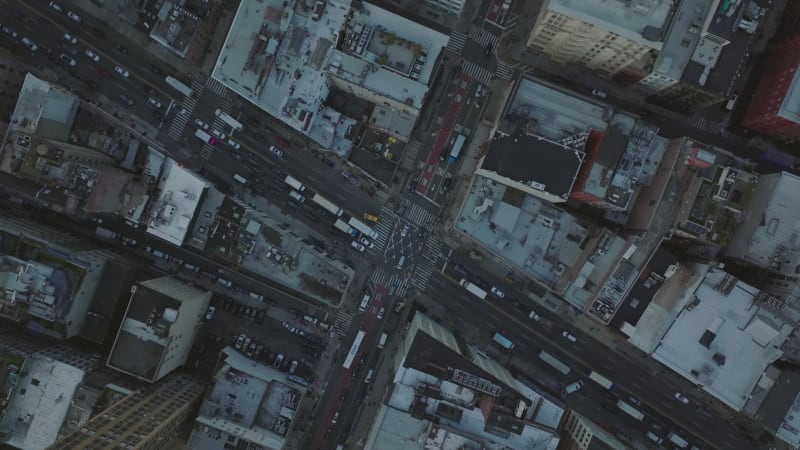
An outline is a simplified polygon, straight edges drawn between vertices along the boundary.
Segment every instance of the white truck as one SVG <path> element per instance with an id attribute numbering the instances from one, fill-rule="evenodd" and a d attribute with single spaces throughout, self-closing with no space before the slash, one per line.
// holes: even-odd
<path id="1" fill-rule="evenodd" d="M 476 285 L 462 278 L 459 283 L 464 288 L 469 292 L 483 300 L 488 296 L 487 292 Z"/>
<path id="2" fill-rule="evenodd" d="M 301 192 L 305 191 L 306 187 L 306 186 L 296 179 L 288 175 L 287 175 L 285 179 L 284 180 L 285 183 L 294 189 L 299 192 Z"/>
<path id="3" fill-rule="evenodd" d="M 358 231 L 345 222 L 340 219 L 339 219 L 335 222 L 334 226 L 338 229 L 351 236 L 355 237 L 358 235 Z"/>
<path id="4" fill-rule="evenodd" d="M 244 185 L 246 185 L 248 184 L 248 180 L 245 178 L 238 174 L 234 174 L 233 179 L 234 177 L 234 180 Z"/>
<path id="5" fill-rule="evenodd" d="M 199 138 L 205 142 L 213 145 L 216 141 L 216 138 L 213 137 L 203 130 L 201 129 L 197 129 L 195 133 L 195 136 Z"/>
<path id="6" fill-rule="evenodd" d="M 684 448 L 688 447 L 688 442 L 682 437 L 674 432 L 670 432 L 668 435 L 668 440 L 680 448 Z"/>

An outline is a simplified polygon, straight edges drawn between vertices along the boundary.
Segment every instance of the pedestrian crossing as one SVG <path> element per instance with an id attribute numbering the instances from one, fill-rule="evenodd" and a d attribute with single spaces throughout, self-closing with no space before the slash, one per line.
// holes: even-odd
<path id="1" fill-rule="evenodd" d="M 456 54 L 461 54 L 461 53 L 468 38 L 468 36 L 462 33 L 457 31 L 453 31 L 450 35 L 446 49 Z"/>
<path id="2" fill-rule="evenodd" d="M 494 78 L 495 74 L 489 70 L 469 60 L 464 59 L 461 63 L 462 68 L 461 73 L 468 76 L 486 86 L 491 86 Z"/>
<path id="3" fill-rule="evenodd" d="M 393 220 L 390 219 L 394 216 L 391 210 L 384 206 L 381 211 L 381 219 L 373 226 L 373 230 L 377 231 L 379 235 L 378 237 L 372 240 L 375 245 L 375 249 L 383 249 L 385 246 L 388 239 L 392 232 Z"/>
<path id="4" fill-rule="evenodd" d="M 435 218 L 434 214 L 426 210 L 420 206 L 407 200 L 403 200 L 402 205 L 405 206 L 405 211 L 403 215 L 403 218 L 415 224 L 423 227 L 427 227 L 433 224 Z"/>
<path id="5" fill-rule="evenodd" d="M 338 336 L 345 337 L 348 335 L 349 329 L 353 321 L 354 315 L 340 311 L 333 326 L 333 330 Z"/>
<path id="6" fill-rule="evenodd" d="M 197 93 L 197 95 L 190 97 L 183 97 L 179 104 L 185 111 L 185 113 L 179 113 L 175 115 L 168 131 L 168 136 L 175 141 L 179 141 L 188 123 L 191 118 L 191 114 L 198 102 L 199 94 L 203 92 L 205 86 L 196 77 L 192 83 L 191 87 L 193 92 Z"/>
<path id="7" fill-rule="evenodd" d="M 489 32 L 481 27 L 473 26 L 470 31 L 468 37 L 474 41 L 481 45 L 481 47 L 485 47 L 491 44 L 493 48 L 498 40 L 498 36 Z"/>
<path id="8" fill-rule="evenodd" d="M 370 288 L 375 290 L 377 286 L 383 286 L 387 288 L 390 296 L 395 296 L 400 297 L 405 294 L 408 288 L 408 282 L 402 274 L 398 273 L 389 273 L 382 269 L 379 268 L 375 270 L 370 278 Z"/>
<path id="9" fill-rule="evenodd" d="M 723 123 L 716 122 L 707 118 L 701 116 L 697 116 L 692 122 L 692 126 L 696 128 L 701 129 L 713 134 L 722 134 L 725 127 Z"/>
<path id="10" fill-rule="evenodd" d="M 206 87 L 215 94 L 220 97 L 226 98 L 230 98 L 230 91 L 225 85 L 210 76 L 206 81 Z"/>
<path id="11" fill-rule="evenodd" d="M 515 69 L 513 66 L 498 59 L 497 62 L 496 75 L 500 78 L 509 81 L 513 81 L 515 77 Z"/>
<path id="12" fill-rule="evenodd" d="M 442 248 L 442 241 L 432 237 L 426 241 L 422 259 L 415 267 L 411 280 L 412 285 L 421 291 L 424 291 L 433 272 L 436 264 L 440 256 Z"/>

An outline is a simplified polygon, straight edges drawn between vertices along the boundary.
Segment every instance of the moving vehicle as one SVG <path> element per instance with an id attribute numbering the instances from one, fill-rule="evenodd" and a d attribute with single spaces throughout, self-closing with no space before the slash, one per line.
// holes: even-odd
<path id="1" fill-rule="evenodd" d="M 288 175 L 284 178 L 284 182 L 294 189 L 299 192 L 301 192 L 305 191 L 306 187 L 306 186 L 301 183 L 300 181 Z"/>
<path id="2" fill-rule="evenodd" d="M 22 41 L 27 48 L 32 52 L 36 52 L 38 48 L 38 46 L 32 41 L 28 38 L 27 37 L 23 37 Z"/>
<path id="3" fill-rule="evenodd" d="M 72 11 L 68 11 L 67 16 L 72 20 L 76 22 L 80 23 L 82 19 L 81 18 L 80 16 Z"/>
<path id="4" fill-rule="evenodd" d="M 374 246 L 373 242 L 362 236 L 358 240 L 359 243 L 368 248 L 373 248 Z"/>
<path id="5" fill-rule="evenodd" d="M 118 234 L 106 228 L 97 226 L 95 233 L 99 236 L 108 239 L 116 239 L 118 236 Z"/>
<path id="6" fill-rule="evenodd" d="M 212 145 L 216 144 L 217 140 L 216 138 L 208 134 L 208 133 L 201 129 L 197 129 L 195 133 L 195 136 L 201 139 L 205 142 Z"/>
<path id="7" fill-rule="evenodd" d="M 492 287 L 490 290 L 491 293 L 495 296 L 500 299 L 503 299 L 505 296 L 505 292 L 495 287 Z"/>
<path id="8" fill-rule="evenodd" d="M 534 310 L 531 310 L 528 316 L 531 319 L 535 321 L 539 321 L 541 318 L 539 314 Z"/>
<path id="9" fill-rule="evenodd" d="M 544 362 L 559 372 L 565 375 L 569 373 L 571 369 L 570 367 L 546 351 L 542 350 L 539 354 L 539 358 Z"/>
<path id="10" fill-rule="evenodd" d="M 369 306 L 371 298 L 372 297 L 368 294 L 364 294 L 364 295 L 359 306 L 359 312 L 365 312 Z"/>
<path id="11" fill-rule="evenodd" d="M 129 76 L 129 72 L 121 66 L 117 65 L 114 70 L 120 75 L 125 78 L 128 78 Z"/>
<path id="12" fill-rule="evenodd" d="M 573 393 L 577 391 L 583 387 L 583 382 L 582 380 L 578 380 L 565 386 L 563 392 L 564 395 L 568 395 Z"/>
<path id="13" fill-rule="evenodd" d="M 365 384 L 369 384 L 372 380 L 374 373 L 374 369 L 369 369 L 365 378 L 364 381 Z"/>
<path id="14" fill-rule="evenodd" d="M 319 205 L 321 207 L 335 216 L 339 217 L 343 214 L 343 210 L 336 205 L 332 202 L 326 199 L 322 195 L 316 194 L 312 197 L 312 201 Z"/>
<path id="15" fill-rule="evenodd" d="M 209 125 L 205 122 L 199 119 L 195 119 L 194 123 L 195 123 L 196 127 L 197 125 L 200 129 L 204 130 L 208 130 L 209 129 Z"/>
<path id="16" fill-rule="evenodd" d="M 388 334 L 384 332 L 382 333 L 377 346 L 378 349 L 383 349 L 388 339 Z"/>
<path id="17" fill-rule="evenodd" d="M 637 420 L 642 421 L 645 416 L 642 412 L 638 410 L 626 402 L 622 400 L 618 400 L 617 407 L 624 412 Z"/>
<path id="18" fill-rule="evenodd" d="M 515 344 L 507 338 L 498 332 L 495 333 L 492 340 L 508 351 L 512 350 L 515 346 Z"/>
<path id="19" fill-rule="evenodd" d="M 234 180 L 244 185 L 246 185 L 248 184 L 248 180 L 245 178 L 238 174 L 234 174 L 233 179 L 234 177 Z"/>
<path id="20" fill-rule="evenodd" d="M 355 249 L 360 252 L 364 252 L 365 251 L 365 247 L 357 241 L 352 241 L 351 244 L 351 246 Z"/>
<path id="21" fill-rule="evenodd" d="M 62 63 L 67 64 L 67 65 L 72 67 L 76 66 L 76 61 L 72 58 L 62 53 L 59 58 Z"/>
<path id="22" fill-rule="evenodd" d="M 592 370 L 589 370 L 587 374 L 588 378 L 604 388 L 610 390 L 614 390 L 616 387 L 613 381 L 607 378 Z"/>
<path id="23" fill-rule="evenodd" d="M 577 342 L 577 338 L 568 331 L 563 331 L 562 334 L 562 336 L 571 342 Z"/>
<path id="24" fill-rule="evenodd" d="M 378 312 L 377 314 L 377 318 L 378 320 L 382 319 L 385 313 L 385 307 L 380 307 Z"/>
<path id="25" fill-rule="evenodd" d="M 58 12 L 62 12 L 63 10 L 61 6 L 55 2 L 52 2 L 52 0 L 49 4 L 50 7 L 54 10 Z"/>
<path id="26" fill-rule="evenodd" d="M 675 399 L 685 404 L 689 404 L 689 399 L 681 393 L 680 392 L 676 392 L 674 395 Z"/>
<path id="27" fill-rule="evenodd" d="M 360 232 L 364 234 L 373 239 L 379 238 L 379 233 L 368 226 L 354 217 L 351 217 L 348 224 Z"/>
<path id="28" fill-rule="evenodd" d="M 597 89 L 593 89 L 592 91 L 592 95 L 596 97 L 604 99 L 607 98 L 607 93 L 601 90 Z"/>
<path id="29" fill-rule="evenodd" d="M 100 59 L 99 55 L 90 50 L 86 50 L 84 53 L 88 58 L 95 62 L 98 62 Z"/>
<path id="30" fill-rule="evenodd" d="M 407 223 L 405 223 L 401 229 L 401 237 L 406 237 L 408 234 L 410 227 L 411 226 Z"/>
<path id="31" fill-rule="evenodd" d="M 190 97 L 193 93 L 192 89 L 181 82 L 175 78 L 171 76 L 167 76 L 165 79 L 166 84 L 167 84 L 179 92 L 188 97 Z"/>
<path id="32" fill-rule="evenodd" d="M 213 317 L 216 309 L 214 306 L 210 306 L 208 309 L 206 314 L 205 317 L 206 320 L 211 320 Z"/>
<path id="33" fill-rule="evenodd" d="M 355 237 L 358 235 L 358 231 L 349 225 L 345 222 L 339 219 L 335 222 L 334 227 L 353 237 Z"/>
<path id="34" fill-rule="evenodd" d="M 379 219 L 379 217 L 368 213 L 364 213 L 363 216 L 364 219 L 373 222 L 377 222 Z"/>
<path id="35" fill-rule="evenodd" d="M 76 44 L 77 43 L 77 39 L 73 36 L 67 33 L 66 32 L 63 36 L 64 40 L 72 44 Z"/>
<path id="36" fill-rule="evenodd" d="M 662 444 L 663 443 L 663 439 L 651 431 L 646 432 L 646 437 L 652 441 L 658 444 Z"/>
<path id="37" fill-rule="evenodd" d="M 124 94 L 120 94 L 119 97 L 121 101 L 125 103 L 130 107 L 132 107 L 134 104 L 134 100 Z"/>
<path id="38" fill-rule="evenodd" d="M 474 284 L 470 282 L 465 279 L 460 279 L 459 284 L 472 294 L 483 300 L 488 296 L 487 292 Z"/>
<path id="39" fill-rule="evenodd" d="M 243 128 L 243 124 L 221 109 L 217 109 L 214 114 L 218 117 L 231 127 L 233 131 L 241 131 Z"/>
<path id="40" fill-rule="evenodd" d="M 448 158 L 450 163 L 454 162 L 459 156 L 462 150 L 466 140 L 466 138 L 463 134 L 459 134 L 456 139 L 453 145 Z"/>
<path id="41" fill-rule="evenodd" d="M 160 109 L 162 105 L 160 101 L 154 97 L 150 96 L 147 100 L 147 103 L 151 106 L 156 109 Z"/>
<path id="42" fill-rule="evenodd" d="M 278 157 L 283 157 L 284 153 L 284 151 L 274 146 L 270 146 L 269 149 L 270 153 L 271 153 Z"/>
<path id="43" fill-rule="evenodd" d="M 362 330 L 359 330 L 349 351 L 345 359 L 343 364 L 343 368 L 350 369 L 355 358 L 359 352 L 361 344 L 366 334 L 366 332 Z"/>
<path id="44" fill-rule="evenodd" d="M 291 190 L 289 194 L 290 197 L 300 203 L 304 203 L 305 199 L 303 195 L 296 191 L 295 190 Z"/>
<path id="45" fill-rule="evenodd" d="M 682 437 L 674 432 L 670 432 L 667 437 L 668 440 L 680 448 L 685 448 L 688 446 L 688 442 Z"/>
<path id="46" fill-rule="evenodd" d="M 725 110 L 732 111 L 738 98 L 737 94 L 732 95 L 726 104 Z"/>

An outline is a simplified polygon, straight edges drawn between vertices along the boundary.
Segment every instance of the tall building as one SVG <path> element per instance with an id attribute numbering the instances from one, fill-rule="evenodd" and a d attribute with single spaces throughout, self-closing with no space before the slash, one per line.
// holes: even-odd
<path id="1" fill-rule="evenodd" d="M 165 380 L 152 390 L 140 391 L 127 396 L 90 420 L 79 429 L 63 437 L 48 448 L 54 450 L 83 449 L 133 448 L 152 450 L 168 448 L 172 445 L 171 439 L 186 419 L 188 414 L 192 412 L 204 389 L 203 385 L 188 377 L 177 376 Z"/>
<path id="2" fill-rule="evenodd" d="M 631 448 L 619 440 L 610 433 L 585 417 L 572 410 L 568 410 L 565 415 L 563 430 L 564 439 L 560 442 L 559 449 L 564 450 L 578 450 L 601 449 L 611 448 L 616 449 L 626 449 Z"/>
<path id="3" fill-rule="evenodd" d="M 0 279 L 4 288 L 0 296 L 0 316 L 18 322 L 24 322 L 29 330 L 61 339 L 67 339 L 77 335 L 81 330 L 88 311 L 105 272 L 107 262 L 118 257 L 116 253 L 99 247 L 94 243 L 40 224 L 0 213 L 0 237 L 9 245 L 5 248 L 13 248 L 15 255 L 0 256 Z"/>
<path id="4" fill-rule="evenodd" d="M 202 324 L 202 320 L 211 298 L 210 292 L 200 290 L 172 277 L 164 277 L 139 283 L 131 289 L 131 298 L 107 362 L 108 366 L 145 381 L 154 383 L 185 363 L 188 357 L 195 335 Z"/>
<path id="5" fill-rule="evenodd" d="M 778 46 L 773 50 L 767 63 L 763 66 L 764 70 L 758 85 L 753 95 L 742 123 L 746 127 L 756 131 L 779 139 L 794 141 L 800 139 L 800 70 L 800 35 Z"/>
<path id="6" fill-rule="evenodd" d="M 533 52 L 545 54 L 557 62 L 576 64 L 587 68 L 603 76 L 610 76 L 653 51 L 659 51 L 662 47 L 662 36 L 672 9 L 673 0 L 641 0 L 634 2 L 619 0 L 598 1 L 594 0 L 545 0 L 528 39 L 528 46 Z"/>

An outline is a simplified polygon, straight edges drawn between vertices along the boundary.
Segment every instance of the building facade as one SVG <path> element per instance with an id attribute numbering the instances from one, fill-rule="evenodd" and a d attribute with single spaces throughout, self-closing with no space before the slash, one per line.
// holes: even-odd
<path id="1" fill-rule="evenodd" d="M 671 8 L 671 2 L 656 0 L 639 1 L 634 4 L 618 0 L 595 2 L 587 0 L 580 1 L 548 0 L 543 4 L 528 40 L 527 45 L 533 52 L 545 54 L 557 62 L 582 66 L 602 76 L 611 76 L 652 51 L 658 51 L 662 48 L 661 36 Z"/>

